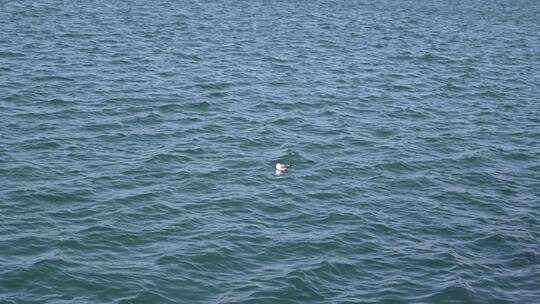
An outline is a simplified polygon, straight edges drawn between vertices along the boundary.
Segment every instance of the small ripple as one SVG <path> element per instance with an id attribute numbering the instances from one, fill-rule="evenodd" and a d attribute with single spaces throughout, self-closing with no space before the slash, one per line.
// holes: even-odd
<path id="1" fill-rule="evenodd" d="M 451 303 L 458 301 L 459 302 L 465 302 L 470 303 L 475 302 L 479 299 L 479 295 L 477 295 L 474 291 L 468 284 L 463 281 L 456 283 L 450 285 L 439 291 L 432 294 L 424 299 L 429 302 L 446 303 L 446 302 Z"/>
<path id="2" fill-rule="evenodd" d="M 119 301 L 119 304 L 145 303 L 177 303 L 176 299 L 169 298 L 165 296 L 159 292 L 153 291 L 140 291 L 133 297 L 126 298 Z"/>
<path id="3" fill-rule="evenodd" d="M 192 158 L 186 155 L 194 155 L 192 156 L 199 155 L 203 149 L 185 149 L 187 150 L 182 150 L 182 154 L 188 154 L 184 155 L 165 153 L 159 153 L 150 157 L 149 159 L 145 160 L 145 163 L 159 164 L 160 163 L 164 164 L 181 163 L 185 163 L 193 160 Z"/>

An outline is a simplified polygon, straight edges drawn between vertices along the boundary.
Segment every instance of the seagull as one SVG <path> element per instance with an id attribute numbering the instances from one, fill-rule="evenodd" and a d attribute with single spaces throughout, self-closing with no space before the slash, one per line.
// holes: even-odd
<path id="1" fill-rule="evenodd" d="M 284 174 L 287 170 L 288 168 L 292 166 L 293 165 L 288 164 L 276 163 L 275 169 L 276 168 L 275 174 L 279 176 L 280 175 Z"/>

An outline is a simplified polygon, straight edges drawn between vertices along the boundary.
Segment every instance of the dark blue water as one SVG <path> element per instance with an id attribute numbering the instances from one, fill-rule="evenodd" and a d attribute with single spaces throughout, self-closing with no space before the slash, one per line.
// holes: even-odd
<path id="1" fill-rule="evenodd" d="M 540 303 L 540 2 L 536 1 L 118 1 L 0 1 L 0 303 Z M 294 165 L 282 176 L 274 175 L 276 161 Z"/>

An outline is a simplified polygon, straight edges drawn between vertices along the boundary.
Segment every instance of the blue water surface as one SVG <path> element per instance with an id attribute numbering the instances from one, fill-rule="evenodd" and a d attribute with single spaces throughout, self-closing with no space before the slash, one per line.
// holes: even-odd
<path id="1" fill-rule="evenodd" d="M 420 0 L 344 1 L 106 1 L 0 0 L 0 303 L 510 303 L 540 303 L 540 1 L 424 1 Z M 282 177 L 273 174 L 276 161 L 294 164 Z"/>

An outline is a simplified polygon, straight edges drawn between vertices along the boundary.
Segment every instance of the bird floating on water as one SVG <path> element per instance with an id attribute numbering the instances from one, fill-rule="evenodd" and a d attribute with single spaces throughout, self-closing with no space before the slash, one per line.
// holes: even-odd
<path id="1" fill-rule="evenodd" d="M 283 175 L 287 170 L 287 169 L 293 165 L 289 164 L 276 163 L 275 169 L 276 168 L 275 174 L 279 176 L 279 175 Z"/>

